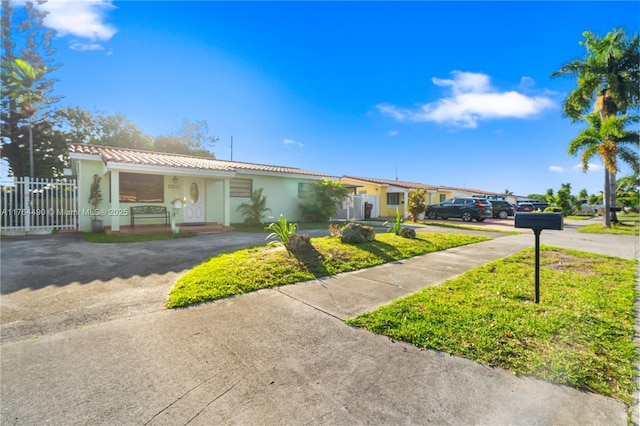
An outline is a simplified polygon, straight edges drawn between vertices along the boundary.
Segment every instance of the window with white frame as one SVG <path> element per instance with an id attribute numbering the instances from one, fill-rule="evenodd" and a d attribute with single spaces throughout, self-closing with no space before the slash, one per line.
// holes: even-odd
<path id="1" fill-rule="evenodd" d="M 400 203 L 400 193 L 387 193 L 387 205 L 399 205 Z"/>

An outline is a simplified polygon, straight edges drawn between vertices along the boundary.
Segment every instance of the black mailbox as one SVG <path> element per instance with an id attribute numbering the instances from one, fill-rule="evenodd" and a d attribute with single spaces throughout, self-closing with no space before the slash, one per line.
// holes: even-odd
<path id="1" fill-rule="evenodd" d="M 563 230 L 563 213 L 516 213 L 515 218 L 515 228 L 543 229 L 556 230 Z"/>

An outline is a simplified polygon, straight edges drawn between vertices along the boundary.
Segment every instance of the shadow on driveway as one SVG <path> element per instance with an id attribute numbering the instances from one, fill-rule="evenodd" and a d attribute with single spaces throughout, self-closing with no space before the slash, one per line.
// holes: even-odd
<path id="1" fill-rule="evenodd" d="M 124 279 L 136 276 L 145 277 L 154 274 L 162 275 L 171 272 L 180 272 L 190 268 L 218 254 L 265 243 L 266 233 L 252 233 L 225 232 L 227 233 L 203 234 L 187 238 L 133 243 L 86 243 L 82 234 L 65 234 L 12 238 L 3 237 L 0 253 L 2 268 L 0 275 L 0 289 L 2 295 L 25 289 L 40 289 L 51 285 L 60 287 L 73 283 L 87 284 L 96 280 L 107 281 L 117 278 Z"/>

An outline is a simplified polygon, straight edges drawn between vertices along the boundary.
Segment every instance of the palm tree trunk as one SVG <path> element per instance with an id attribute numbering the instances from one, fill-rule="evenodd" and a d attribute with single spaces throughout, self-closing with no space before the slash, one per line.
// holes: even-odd
<path id="1" fill-rule="evenodd" d="M 614 223 L 618 223 L 617 212 L 615 211 L 616 203 L 616 173 L 610 173 L 609 183 L 610 189 L 611 212 L 610 217 L 610 222 L 616 224 Z"/>
<path id="2" fill-rule="evenodd" d="M 605 169 L 605 175 L 604 192 L 603 196 L 604 218 L 604 228 L 610 228 L 611 224 L 610 219 L 609 209 L 611 204 L 610 195 L 610 175 L 609 171 Z"/>

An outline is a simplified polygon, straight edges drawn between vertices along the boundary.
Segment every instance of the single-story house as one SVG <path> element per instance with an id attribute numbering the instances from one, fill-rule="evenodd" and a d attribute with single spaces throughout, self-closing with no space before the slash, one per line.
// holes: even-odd
<path id="1" fill-rule="evenodd" d="M 409 214 L 407 209 L 408 201 L 408 195 L 412 190 L 421 189 L 425 189 L 428 195 L 427 204 L 432 204 L 440 201 L 432 201 L 435 200 L 450 198 L 450 192 L 443 191 L 439 188 L 419 183 L 394 180 L 389 180 L 374 178 L 344 175 L 339 179 L 343 184 L 358 185 L 357 193 L 368 197 L 370 203 L 374 204 L 371 217 L 394 217 L 397 210 L 406 218 Z"/>
<path id="2" fill-rule="evenodd" d="M 72 171 L 78 181 L 79 227 L 80 231 L 89 231 L 91 227 L 91 215 L 82 213 L 92 210 L 88 200 L 94 174 L 100 176 L 103 201 L 99 209 L 105 226 L 115 233 L 131 225 L 131 208 L 137 206 L 164 206 L 176 225 L 205 224 L 216 223 L 223 226 L 243 222 L 244 218 L 237 209 L 240 204 L 248 202 L 253 190 L 263 188 L 263 195 L 267 197 L 267 206 L 272 210 L 268 214 L 277 218 L 280 214 L 292 221 L 300 220 L 301 214 L 298 204 L 308 191 L 312 184 L 323 179 L 338 180 L 335 176 L 289 167 L 219 160 L 210 158 L 79 143 L 69 145 L 68 150 Z M 161 218 L 151 218 L 143 223 L 164 223 Z"/>
<path id="3" fill-rule="evenodd" d="M 507 196 L 493 192 L 481 190 L 443 186 L 437 186 L 419 183 L 411 182 L 345 175 L 339 179 L 345 185 L 357 185 L 357 194 L 367 197 L 368 202 L 374 204 L 373 211 L 371 217 L 393 217 L 398 210 L 405 217 L 409 216 L 408 207 L 408 198 L 411 191 L 419 189 L 426 189 L 426 197 L 425 201 L 427 205 L 437 204 L 450 198 L 457 197 L 505 197 L 508 201 L 515 202 L 515 196 Z"/>

